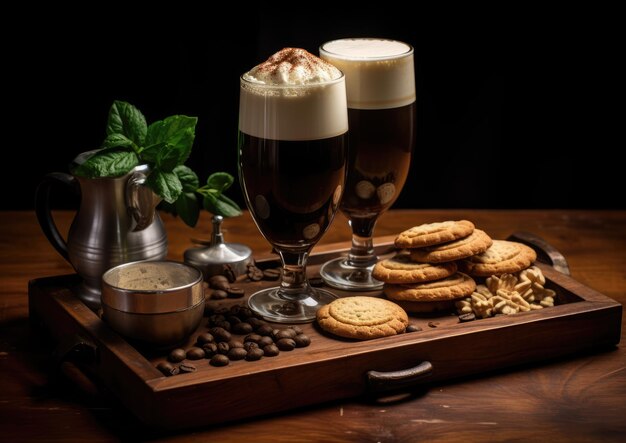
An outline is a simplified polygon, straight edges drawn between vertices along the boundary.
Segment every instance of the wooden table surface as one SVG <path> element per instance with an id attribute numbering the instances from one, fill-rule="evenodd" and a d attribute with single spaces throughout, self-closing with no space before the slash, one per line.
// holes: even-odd
<path id="1" fill-rule="evenodd" d="M 52 370 L 50 355 L 39 334 L 28 326 L 27 282 L 34 278 L 71 273 L 72 269 L 47 243 L 32 212 L 2 212 L 0 223 L 0 441 L 116 441 L 120 440 L 217 441 L 347 441 L 370 442 L 419 441 L 626 441 L 626 356 L 623 327 L 621 345 L 613 349 L 594 352 L 437 384 L 396 403 L 376 403 L 363 398 L 339 401 L 268 417 L 180 433 L 163 434 L 142 426 L 113 398 L 103 395 L 89 396 Z M 395 234 L 409 227 L 426 222 L 467 218 L 496 238 L 505 238 L 514 231 L 525 230 L 541 236 L 562 252 L 568 260 L 574 278 L 621 303 L 626 304 L 626 211 L 392 210 L 380 219 L 376 232 L 378 236 Z M 178 220 L 164 215 L 170 241 L 170 259 L 180 260 L 192 237 L 208 239 L 210 231 L 209 214 L 204 213 L 196 230 L 186 227 Z M 249 244 L 256 254 L 269 252 L 269 246 L 261 237 L 247 213 L 240 217 L 224 221 L 226 241 Z M 350 234 L 345 218 L 339 215 L 320 244 L 346 241 Z M 57 212 L 56 216 L 61 232 L 67 232 L 73 212 Z M 206 398 L 220 408 L 220 400 Z"/>

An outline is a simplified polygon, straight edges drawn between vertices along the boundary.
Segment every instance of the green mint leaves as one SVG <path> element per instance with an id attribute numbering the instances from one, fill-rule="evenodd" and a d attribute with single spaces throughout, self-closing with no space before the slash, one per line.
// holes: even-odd
<path id="1" fill-rule="evenodd" d="M 232 185 L 234 180 L 231 175 L 223 172 L 214 173 L 209 178 L 206 185 L 199 187 L 199 181 L 195 172 L 183 164 L 190 156 L 195 136 L 197 118 L 180 115 L 171 116 L 148 125 L 144 116 L 138 109 L 129 103 L 116 100 L 110 108 L 106 130 L 106 136 L 101 149 L 97 151 L 73 171 L 75 175 L 91 178 L 124 176 L 139 164 L 149 164 L 150 171 L 145 184 L 164 200 L 163 209 L 179 215 L 188 226 L 195 226 L 199 216 L 199 207 L 196 192 L 202 196 L 205 209 L 215 214 L 230 217 L 240 215 L 241 211 L 238 205 L 222 193 Z"/>

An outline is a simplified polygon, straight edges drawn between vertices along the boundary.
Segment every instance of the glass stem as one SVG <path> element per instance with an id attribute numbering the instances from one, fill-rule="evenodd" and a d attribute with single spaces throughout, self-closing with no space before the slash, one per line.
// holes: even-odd
<path id="1" fill-rule="evenodd" d="M 297 252 L 285 251 L 279 251 L 283 266 L 283 272 L 279 291 L 282 297 L 293 300 L 302 299 L 308 297 L 307 291 L 308 287 L 308 282 L 306 276 L 306 264 L 309 254 L 309 250 Z"/>
<path id="2" fill-rule="evenodd" d="M 353 233 L 352 238 L 352 245 L 348 257 L 348 264 L 355 267 L 364 268 L 375 265 L 377 261 L 377 257 L 374 251 L 373 240 L 371 235 L 363 237 Z"/>

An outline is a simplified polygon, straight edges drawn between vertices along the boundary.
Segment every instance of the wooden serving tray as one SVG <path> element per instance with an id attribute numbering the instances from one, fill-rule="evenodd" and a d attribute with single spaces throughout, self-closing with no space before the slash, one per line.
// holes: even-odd
<path id="1" fill-rule="evenodd" d="M 69 288 L 78 281 L 75 275 L 44 278 L 31 281 L 29 285 L 29 304 L 31 320 L 46 327 L 57 346 L 57 353 L 64 356 L 69 351 L 78 356 L 81 369 L 111 391 L 138 417 L 147 424 L 167 428 L 183 428 L 224 422 L 372 392 L 376 394 L 389 390 L 408 389 L 417 384 L 438 381 L 546 359 L 617 344 L 620 339 L 622 308 L 620 304 L 546 265 L 538 263 L 548 281 L 546 287 L 556 290 L 558 305 L 552 308 L 460 323 L 457 316 L 449 313 L 410 318 L 410 323 L 421 327 L 422 331 L 366 341 L 355 341 L 331 337 L 312 324 L 300 325 L 313 341 L 310 346 L 254 362 L 234 361 L 225 367 L 211 367 L 206 359 L 192 362 L 199 370 L 166 378 L 154 366 L 165 359 L 165 353 L 140 349 L 131 345 L 74 296 Z M 326 252 L 311 255 L 308 270 L 314 276 L 322 263 L 347 251 L 349 244 L 342 244 L 340 249 L 325 247 Z M 238 283 L 246 289 L 246 296 L 275 282 Z M 378 256 L 394 253 L 392 242 L 377 245 Z M 259 267 L 278 266 L 276 257 L 257 261 Z M 206 331 L 206 318 L 196 332 L 185 347 L 190 347 L 198 333 Z M 243 299 L 212 303 L 216 305 L 243 304 Z M 553 262 L 562 270 L 567 270 L 565 262 L 557 257 Z M 332 290 L 340 296 L 356 294 Z M 549 260 L 555 256 L 548 251 L 543 255 Z"/>

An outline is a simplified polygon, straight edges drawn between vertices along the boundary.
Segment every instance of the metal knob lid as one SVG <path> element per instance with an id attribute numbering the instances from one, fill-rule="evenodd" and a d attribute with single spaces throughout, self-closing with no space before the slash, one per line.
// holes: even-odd
<path id="1" fill-rule="evenodd" d="M 237 243 L 226 243 L 221 228 L 223 217 L 215 214 L 212 219 L 212 227 L 211 242 L 208 247 L 192 248 L 186 250 L 184 254 L 184 259 L 185 263 L 192 265 L 202 270 L 205 280 L 214 275 L 223 274 L 229 268 L 238 276 L 246 273 L 247 264 L 252 261 L 252 251 L 248 246 Z"/>

